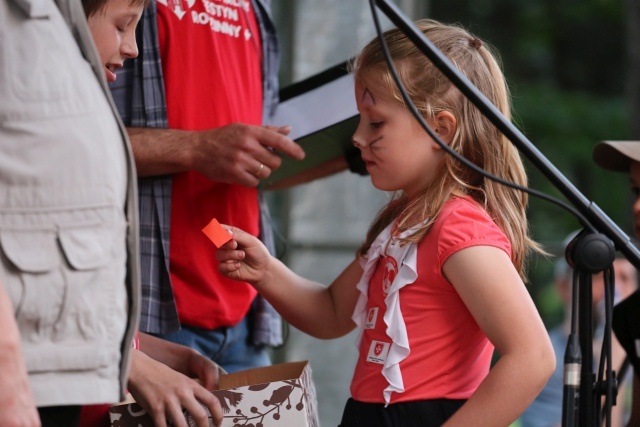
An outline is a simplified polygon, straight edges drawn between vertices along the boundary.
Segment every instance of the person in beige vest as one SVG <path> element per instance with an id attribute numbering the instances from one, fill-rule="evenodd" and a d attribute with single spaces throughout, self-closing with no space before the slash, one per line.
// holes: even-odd
<path id="1" fill-rule="evenodd" d="M 81 406 L 123 399 L 132 338 L 138 322 L 139 274 L 135 173 L 129 145 L 104 83 L 125 58 L 137 55 L 133 32 L 145 0 L 128 2 L 120 0 L 83 2 L 98 51 L 94 49 L 79 0 L 4 0 L 0 7 L 0 43 L 0 63 L 9 65 L 0 74 L 0 98 L 10 101 L 0 105 L 0 322 L 2 328 L 0 366 L 0 426 L 77 426 Z M 208 366 L 191 349 L 157 344 L 153 340 L 143 339 L 143 351 L 134 351 L 128 385 L 161 424 L 168 418 L 178 418 L 176 426 L 186 422 L 180 410 L 197 404 L 196 410 L 203 411 L 196 398 L 208 404 L 216 422 L 222 417 L 216 398 L 182 374 L 200 377 L 204 384 L 217 383 L 217 367 L 210 361 Z M 157 413 L 157 405 L 164 405 L 164 412 Z M 209 422 L 199 419 L 198 426 Z"/>
<path id="2" fill-rule="evenodd" d="M 40 426 L 33 404 L 39 409 L 42 425 L 73 426 L 81 405 L 100 402 L 115 402 L 124 397 L 132 342 L 139 318 L 139 279 L 137 202 L 135 169 L 129 144 L 109 96 L 80 2 L 71 0 L 2 0 L 0 4 L 0 171 L 0 271 L 2 314 L 3 348 L 3 359 L 0 365 L 0 426 Z"/>

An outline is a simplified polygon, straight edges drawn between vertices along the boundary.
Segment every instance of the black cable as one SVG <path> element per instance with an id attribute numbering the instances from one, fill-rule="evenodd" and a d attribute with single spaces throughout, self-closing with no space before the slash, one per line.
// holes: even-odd
<path id="1" fill-rule="evenodd" d="M 604 384 L 604 390 L 600 387 L 600 392 L 606 397 L 602 407 L 606 416 L 606 427 L 611 427 L 611 408 L 614 403 L 614 391 L 617 387 L 616 380 L 612 367 L 612 314 L 615 274 L 613 266 L 603 271 L 604 284 L 605 316 L 602 347 L 598 373 L 597 384 Z M 597 418 L 599 427 L 602 425 L 602 411 L 598 411 Z M 606 371 L 606 377 L 603 376 Z M 604 362 L 604 361 L 606 361 L 606 368 Z"/>

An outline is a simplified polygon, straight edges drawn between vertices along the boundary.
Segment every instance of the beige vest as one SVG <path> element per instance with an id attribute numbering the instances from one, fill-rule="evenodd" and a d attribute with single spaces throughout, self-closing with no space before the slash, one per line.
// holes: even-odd
<path id="1" fill-rule="evenodd" d="M 0 0 L 0 278 L 10 296 L 21 335 L 24 355 L 37 406 L 83 404 L 119 401 L 124 395 L 131 344 L 139 316 L 139 276 L 136 178 L 129 143 L 108 91 L 79 0 L 59 0 L 59 10 L 53 0 Z"/>

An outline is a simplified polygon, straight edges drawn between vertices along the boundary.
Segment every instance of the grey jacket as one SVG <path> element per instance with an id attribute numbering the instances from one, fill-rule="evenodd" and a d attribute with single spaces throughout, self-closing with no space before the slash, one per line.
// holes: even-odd
<path id="1" fill-rule="evenodd" d="M 22 341 L 22 346 L 36 405 L 43 406 L 114 402 L 123 399 L 132 341 L 139 318 L 139 272 L 136 174 L 129 143 L 104 81 L 104 71 L 93 45 L 79 0 L 22 0 L 0 0 L 0 280 L 11 298 Z"/>

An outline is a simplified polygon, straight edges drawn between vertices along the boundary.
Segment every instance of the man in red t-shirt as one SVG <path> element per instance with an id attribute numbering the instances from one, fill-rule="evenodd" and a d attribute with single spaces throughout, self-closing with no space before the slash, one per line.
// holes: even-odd
<path id="1" fill-rule="evenodd" d="M 129 128 L 139 176 L 172 174 L 169 265 L 171 282 L 181 327 L 177 332 L 157 336 L 197 349 L 230 372 L 270 363 L 267 349 L 250 342 L 247 318 L 257 292 L 248 284 L 228 281 L 218 273 L 214 247 L 200 230 L 214 217 L 220 222 L 240 227 L 257 236 L 260 231 L 260 211 L 257 184 L 281 165 L 281 153 L 300 160 L 304 155 L 302 149 L 286 136 L 288 129 L 263 128 L 263 46 L 258 12 L 264 13 L 264 5 L 259 1 L 157 0 L 157 24 L 169 129 Z"/>
<path id="2" fill-rule="evenodd" d="M 277 72 L 278 52 L 274 25 L 270 17 L 269 0 L 156 0 L 143 14 L 137 37 L 141 55 L 121 69 L 112 93 L 131 140 L 139 178 L 142 281 L 141 332 L 191 347 L 212 360 L 229 372 L 270 364 L 267 346 L 282 343 L 279 319 L 273 309 L 248 284 L 228 281 L 218 273 L 214 246 L 200 230 L 213 219 L 245 229 L 268 243 L 270 228 L 260 228 L 266 218 L 259 204 L 258 183 L 281 165 L 282 155 L 302 160 L 303 150 L 287 136 L 290 129 L 261 126 L 275 110 L 278 90 Z M 354 158 L 347 155 L 288 181 L 289 186 L 353 167 Z"/>

